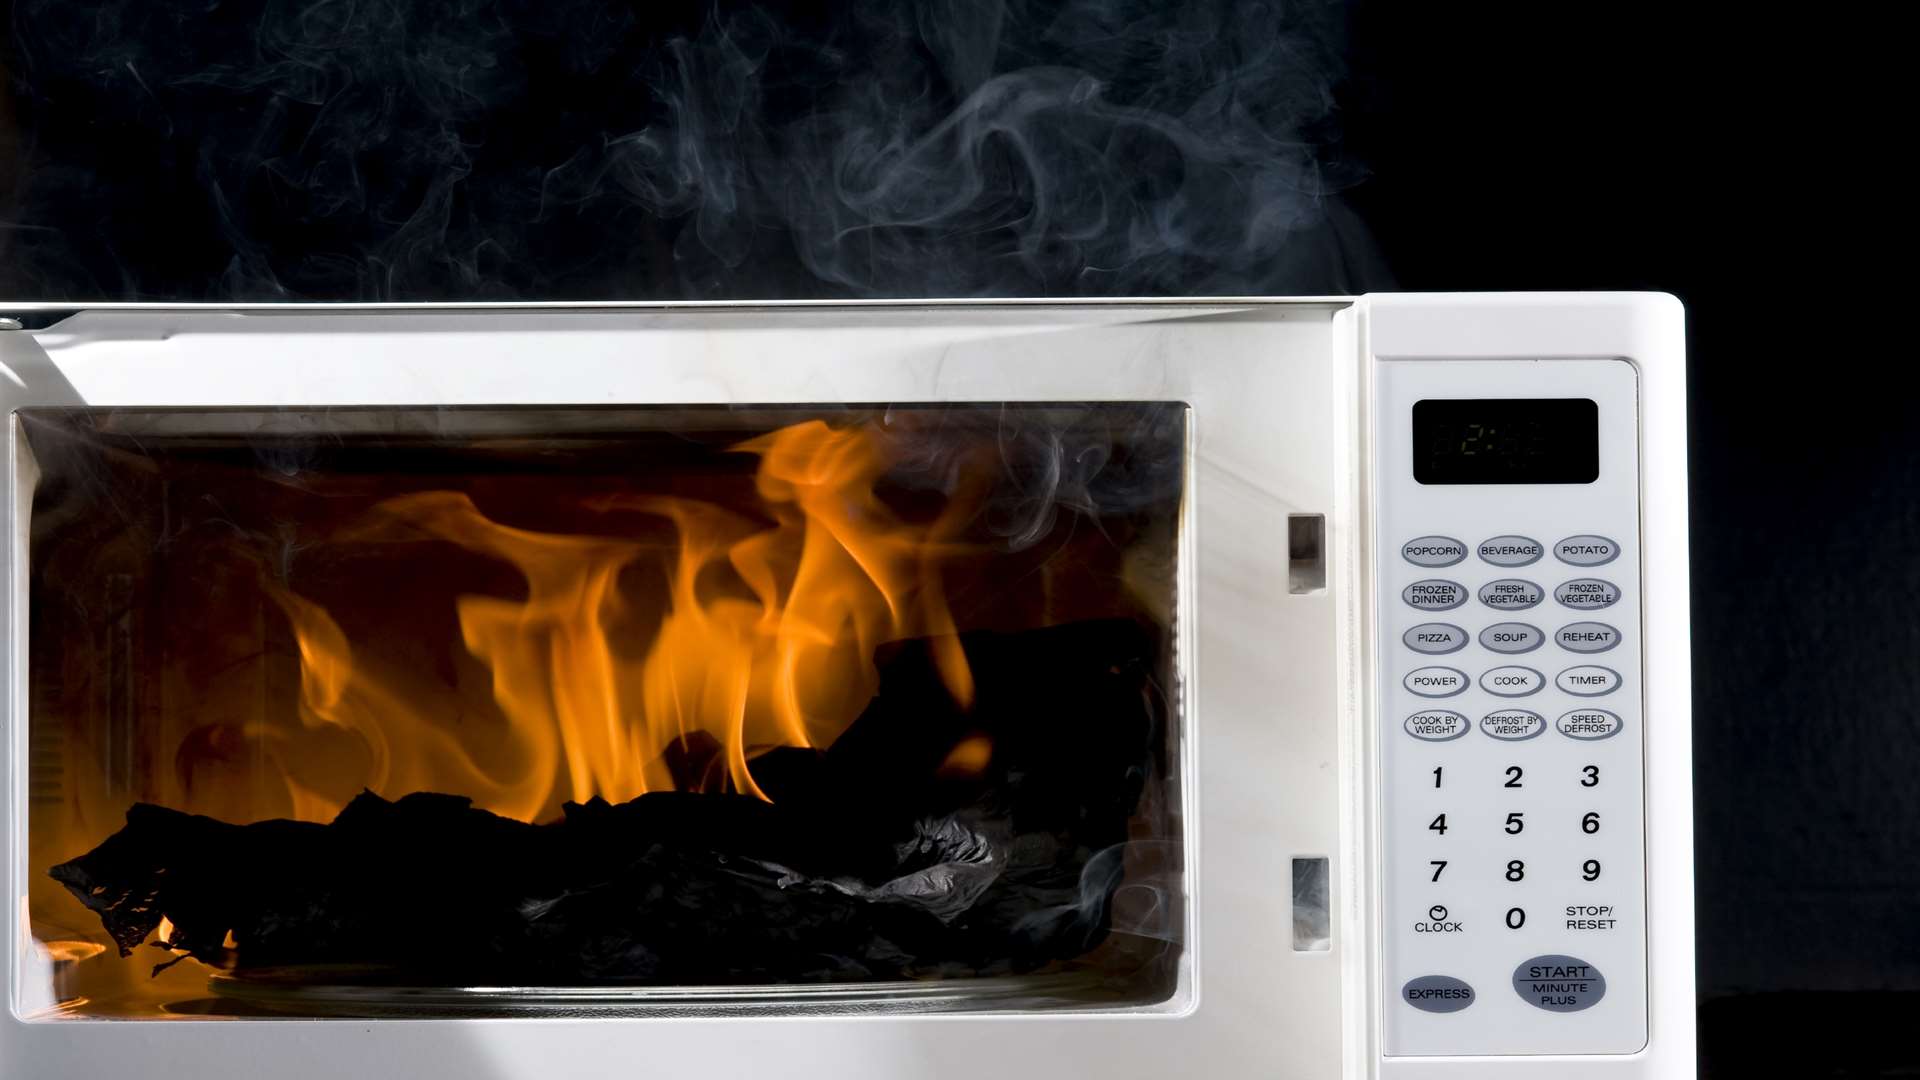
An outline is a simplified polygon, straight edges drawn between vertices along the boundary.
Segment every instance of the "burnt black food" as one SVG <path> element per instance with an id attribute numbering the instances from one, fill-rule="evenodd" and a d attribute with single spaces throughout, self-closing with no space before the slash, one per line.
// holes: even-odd
<path id="1" fill-rule="evenodd" d="M 754 775 L 771 797 L 655 792 L 620 805 L 567 803 L 562 820 L 532 826 L 473 808 L 465 797 L 421 792 L 392 801 L 364 792 L 328 824 L 275 820 L 239 825 L 141 803 L 129 809 L 126 826 L 92 851 L 50 871 L 101 919 L 125 956 L 170 918 L 172 948 L 237 972 L 306 969 L 334 978 L 396 984 L 665 985 L 857 980 L 1020 973 L 1083 954 L 1106 937 L 1129 824 L 1148 778 L 1164 767 L 1166 709 L 1157 631 L 1132 620 L 1102 620 L 1011 634 L 973 632 L 962 636 L 978 690 L 972 709 L 958 708 L 939 678 L 928 641 L 897 642 L 881 654 L 879 694 L 828 751 L 777 750 L 755 760 Z M 981 735 L 992 741 L 990 764 L 968 776 L 941 767 L 958 743 Z M 692 774 L 708 766 L 715 747 L 686 745 L 676 766 Z"/>

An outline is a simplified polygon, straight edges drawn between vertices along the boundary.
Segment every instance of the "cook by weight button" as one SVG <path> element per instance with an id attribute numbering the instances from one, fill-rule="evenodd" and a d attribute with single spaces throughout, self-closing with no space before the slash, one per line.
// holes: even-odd
<path id="1" fill-rule="evenodd" d="M 1526 537 L 1514 535 L 1503 535 L 1483 541 L 1478 548 L 1479 557 L 1489 564 L 1502 567 L 1523 567 L 1538 561 L 1542 555 L 1542 547 L 1538 541 Z"/>
<path id="2" fill-rule="evenodd" d="M 1412 627 L 1403 634 L 1403 643 L 1409 648 L 1420 653 L 1437 655 L 1451 653 L 1465 647 L 1469 640 L 1467 632 L 1459 627 L 1443 623 L 1424 623 Z"/>
<path id="3" fill-rule="evenodd" d="M 1457 564 L 1467 556 L 1467 546 L 1459 540 L 1437 535 L 1417 538 L 1404 544 L 1402 550 L 1403 558 L 1411 564 L 1427 568 L 1443 568 Z"/>
<path id="4" fill-rule="evenodd" d="M 1438 709 L 1415 712 L 1402 725 L 1407 734 L 1419 740 L 1431 742 L 1445 742 L 1460 738 L 1469 730 L 1468 719 L 1460 713 Z"/>
<path id="5" fill-rule="evenodd" d="M 1561 562 L 1577 566 L 1599 566 L 1613 561 L 1619 555 L 1619 546 L 1612 540 L 1598 535 L 1584 534 L 1565 538 L 1554 545 L 1554 553 Z"/>
<path id="6" fill-rule="evenodd" d="M 1407 690 L 1419 696 L 1434 698 L 1454 696 L 1464 691 L 1468 685 L 1468 678 L 1462 671 L 1442 666 L 1428 666 L 1411 671 L 1402 682 Z"/>
<path id="7" fill-rule="evenodd" d="M 1621 676 L 1610 668 L 1592 665 L 1582 665 L 1565 669 L 1556 678 L 1556 685 L 1563 691 L 1572 695 L 1589 697 L 1605 695 L 1619 688 Z"/>
<path id="8" fill-rule="evenodd" d="M 1565 582 L 1557 586 L 1554 591 L 1555 600 L 1565 607 L 1589 610 L 1599 610 L 1610 606 L 1619 600 L 1619 590 L 1612 583 L 1596 578 L 1583 578 Z"/>
<path id="9" fill-rule="evenodd" d="M 1520 579 L 1501 579 L 1489 582 L 1481 587 L 1478 594 L 1479 601 L 1486 606 L 1499 610 L 1525 610 L 1538 605 L 1544 596 L 1541 587 L 1531 582 Z"/>
<path id="10" fill-rule="evenodd" d="M 1402 593 L 1404 602 L 1417 609 L 1440 611 L 1458 607 L 1466 601 L 1467 591 L 1463 585 L 1441 579 L 1425 579 L 1406 586 Z"/>
<path id="11" fill-rule="evenodd" d="M 1606 624 L 1595 622 L 1577 622 L 1563 627 L 1555 633 L 1556 644 L 1569 651 L 1580 653 L 1595 653 L 1607 651 L 1619 644 L 1620 636 L 1618 630 Z"/>
<path id="12" fill-rule="evenodd" d="M 1502 697 L 1519 697 L 1531 695 L 1542 689 L 1545 679 L 1540 672 L 1522 666 L 1504 666 L 1491 669 L 1480 677 L 1480 687 L 1487 692 Z"/>
<path id="13" fill-rule="evenodd" d="M 1514 971 L 1512 981 L 1515 992 L 1529 1004 L 1547 1011 L 1564 1013 L 1580 1011 L 1595 1005 L 1605 996 L 1607 985 L 1599 970 L 1584 960 L 1562 954 L 1549 954 L 1534 957 L 1523 962 Z"/>
<path id="14" fill-rule="evenodd" d="M 1410 980 L 1403 986 L 1402 999 L 1414 1008 L 1433 1013 L 1450 1013 L 1462 1010 L 1473 1004 L 1475 992 L 1469 984 L 1457 978 L 1444 975 L 1424 975 Z"/>
<path id="15" fill-rule="evenodd" d="M 1481 631 L 1478 642 L 1490 651 L 1506 654 L 1526 653 L 1540 647 L 1545 637 L 1538 628 L 1520 622 L 1503 622 L 1489 626 Z"/>

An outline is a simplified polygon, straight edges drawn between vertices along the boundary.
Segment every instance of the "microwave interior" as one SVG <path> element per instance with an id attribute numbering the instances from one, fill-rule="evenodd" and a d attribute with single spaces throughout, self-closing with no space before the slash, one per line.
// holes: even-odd
<path id="1" fill-rule="evenodd" d="M 1188 920 L 1177 606 L 1187 514 L 1188 408 L 1176 400 L 1117 403 L 635 407 L 35 408 L 16 412 L 22 455 L 34 473 L 28 538 L 26 921 L 44 1018 L 490 1015 L 583 1009 L 779 1012 L 825 1001 L 869 1011 L 1112 1009 L 1165 1002 L 1173 993 Z"/>

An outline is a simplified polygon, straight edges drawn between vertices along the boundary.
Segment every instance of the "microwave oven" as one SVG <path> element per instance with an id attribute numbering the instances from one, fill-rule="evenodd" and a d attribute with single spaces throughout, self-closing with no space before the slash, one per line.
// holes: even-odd
<path id="1" fill-rule="evenodd" d="M 0 399 L 8 418 L 4 695 L 5 969 L 0 1075 L 526 1076 L 752 1072 L 849 1080 L 903 1076 L 1675 1077 L 1694 1070 L 1685 382 L 1682 308 L 1663 294 L 1377 294 L 1358 298 L 484 305 L 0 305 Z"/>

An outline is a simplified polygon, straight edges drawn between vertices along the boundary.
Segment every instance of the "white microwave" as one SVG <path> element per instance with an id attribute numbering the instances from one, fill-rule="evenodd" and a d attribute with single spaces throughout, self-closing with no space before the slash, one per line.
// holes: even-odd
<path id="1" fill-rule="evenodd" d="M 1671 297 L 1639 294 L 1451 294 L 1302 299 L 593 305 L 0 305 L 0 401 L 8 415 L 4 799 L 7 1014 L 0 1021 L 0 1075 L 601 1077 L 687 1071 L 870 1080 L 908 1076 L 1679 1077 L 1695 1070 L 1683 311 Z"/>

